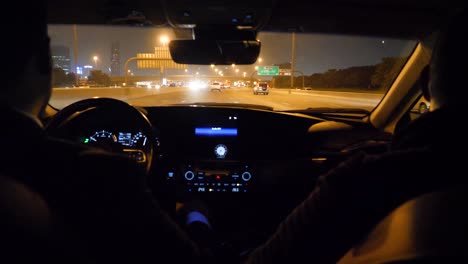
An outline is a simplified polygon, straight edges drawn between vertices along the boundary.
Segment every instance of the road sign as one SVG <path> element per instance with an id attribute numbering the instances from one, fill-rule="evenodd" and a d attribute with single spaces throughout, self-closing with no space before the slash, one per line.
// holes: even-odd
<path id="1" fill-rule="evenodd" d="M 279 75 L 290 76 L 291 74 L 291 69 L 279 69 Z"/>
<path id="2" fill-rule="evenodd" d="M 273 76 L 279 75 L 279 66 L 259 66 L 258 69 L 257 75 L 275 75 Z"/>

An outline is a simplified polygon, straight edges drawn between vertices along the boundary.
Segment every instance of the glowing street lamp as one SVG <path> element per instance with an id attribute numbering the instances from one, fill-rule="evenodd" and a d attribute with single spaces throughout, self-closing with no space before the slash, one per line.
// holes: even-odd
<path id="1" fill-rule="evenodd" d="M 169 41 L 169 38 L 166 36 L 161 36 L 160 38 L 160 42 L 164 45 L 162 46 L 166 46 Z"/>
<path id="2" fill-rule="evenodd" d="M 99 58 L 97 57 L 99 56 L 93 56 L 94 64 L 95 62 L 95 66 L 97 69 L 97 62 Z"/>

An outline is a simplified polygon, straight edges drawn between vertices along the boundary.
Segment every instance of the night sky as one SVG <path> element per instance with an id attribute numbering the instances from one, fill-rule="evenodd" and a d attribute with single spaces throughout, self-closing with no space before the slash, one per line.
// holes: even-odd
<path id="1" fill-rule="evenodd" d="M 392 56 L 407 56 L 414 48 L 416 42 L 377 38 L 360 38 L 349 36 L 314 34 L 296 34 L 296 60 L 295 69 L 303 72 L 308 75 L 325 71 L 332 68 L 339 69 L 354 66 L 374 65 L 380 62 L 381 58 Z M 166 35 L 170 38 L 175 38 L 171 29 L 146 28 L 103 26 L 77 26 L 78 65 L 94 65 L 93 56 L 99 56 L 98 69 L 109 72 L 111 53 L 111 43 L 116 41 L 120 43 L 121 67 L 123 71 L 123 65 L 128 58 L 136 56 L 136 53 L 149 53 L 154 51 L 154 46 L 160 46 L 159 36 Z M 291 33 L 260 33 L 256 36 L 262 43 L 261 57 L 263 61 L 255 65 L 268 65 L 291 62 Z M 69 47 L 73 67 L 73 31 L 72 26 L 55 26 L 49 26 L 49 33 L 53 45 L 63 45 Z M 198 66 L 194 65 L 189 67 L 190 72 L 198 71 L 202 74 L 207 73 L 215 73 L 207 66 Z M 136 69 L 136 63 L 130 63 L 130 69 L 138 75 L 154 74 L 154 71 Z M 238 66 L 240 73 L 244 71 L 249 74 L 254 71 L 254 65 L 248 66 Z M 230 66 L 220 67 L 229 75 L 235 74 Z"/>

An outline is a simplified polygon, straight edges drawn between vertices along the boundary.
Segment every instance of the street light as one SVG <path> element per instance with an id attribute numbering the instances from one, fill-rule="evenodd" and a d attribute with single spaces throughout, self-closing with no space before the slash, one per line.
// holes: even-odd
<path id="1" fill-rule="evenodd" d="M 95 65 L 95 66 L 97 70 L 97 66 L 98 56 L 93 56 L 93 58 Z"/>
<path id="2" fill-rule="evenodd" d="M 166 36 L 161 36 L 160 38 L 160 42 L 164 45 L 162 46 L 166 46 L 169 41 L 169 38 Z"/>

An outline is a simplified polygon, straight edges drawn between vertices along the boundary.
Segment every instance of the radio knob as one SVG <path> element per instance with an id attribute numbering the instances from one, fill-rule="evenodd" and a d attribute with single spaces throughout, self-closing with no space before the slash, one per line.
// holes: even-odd
<path id="1" fill-rule="evenodd" d="M 195 176 L 194 172 L 193 172 L 189 170 L 190 171 L 186 171 L 184 175 L 185 179 L 189 181 L 193 180 Z"/>
<path id="2" fill-rule="evenodd" d="M 243 172 L 241 176 L 241 178 L 245 181 L 249 181 L 252 177 L 251 173 L 249 172 Z"/>

